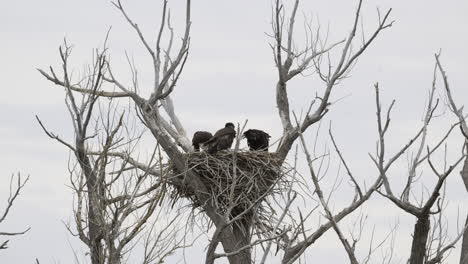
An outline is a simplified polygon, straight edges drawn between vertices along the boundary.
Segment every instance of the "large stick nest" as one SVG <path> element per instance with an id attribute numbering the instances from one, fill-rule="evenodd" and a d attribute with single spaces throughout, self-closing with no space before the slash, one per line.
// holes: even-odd
<path id="1" fill-rule="evenodd" d="M 276 154 L 262 151 L 235 152 L 229 151 L 222 151 L 213 155 L 203 152 L 188 153 L 185 157 L 186 161 L 186 168 L 185 172 L 181 172 L 172 165 L 172 170 L 177 177 L 186 177 L 186 171 L 192 171 L 199 175 L 201 180 L 207 188 L 211 197 L 211 201 L 217 209 L 219 214 L 224 215 L 228 212 L 231 218 L 243 213 L 243 219 L 248 219 L 256 218 L 257 221 L 266 216 L 265 214 L 268 209 L 261 206 L 262 201 L 270 194 L 280 191 L 282 185 L 282 162 L 278 159 Z M 191 202 L 193 209 L 201 206 L 191 186 L 175 186 L 172 197 L 175 201 L 181 197 L 188 198 Z"/>

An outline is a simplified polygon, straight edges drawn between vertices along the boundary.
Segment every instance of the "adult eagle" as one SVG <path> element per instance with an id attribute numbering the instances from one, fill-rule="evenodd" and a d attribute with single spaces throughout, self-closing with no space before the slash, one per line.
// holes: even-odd
<path id="1" fill-rule="evenodd" d="M 213 135 L 209 132 L 203 131 L 198 131 L 194 133 L 192 140 L 192 144 L 194 148 L 195 151 L 200 151 L 200 145 L 209 140 L 212 136 Z"/>
<path id="2" fill-rule="evenodd" d="M 235 127 L 234 124 L 229 122 L 225 124 L 225 127 L 219 130 L 207 141 L 202 144 L 206 147 L 208 153 L 213 154 L 217 152 L 218 151 L 228 149 L 232 146 L 233 141 L 236 135 Z"/>
<path id="3" fill-rule="evenodd" d="M 269 141 L 270 135 L 267 133 L 261 130 L 255 129 L 250 129 L 246 131 L 243 134 L 244 137 L 247 138 L 247 142 L 250 150 L 253 151 L 259 150 L 268 151 Z"/>

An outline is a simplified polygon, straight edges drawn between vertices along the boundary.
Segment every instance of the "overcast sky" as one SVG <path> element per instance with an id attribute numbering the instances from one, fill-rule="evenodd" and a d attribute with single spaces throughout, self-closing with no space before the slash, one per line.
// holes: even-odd
<path id="1" fill-rule="evenodd" d="M 9 250 L 0 253 L 0 263 L 32 263 L 37 256 L 44 263 L 73 263 L 72 247 L 80 251 L 80 242 L 68 234 L 62 222 L 70 220 L 72 209 L 72 194 L 68 186 L 67 165 L 68 151 L 46 137 L 39 128 L 34 116 L 39 115 L 50 129 L 70 139 L 72 128 L 65 106 L 63 90 L 49 83 L 39 75 L 36 69 L 59 65 L 58 48 L 65 36 L 74 47 L 72 63 L 78 71 L 91 59 L 92 48 L 102 45 L 106 31 L 112 26 L 109 44 L 112 62 L 124 79 L 129 74 L 125 62 L 125 51 L 134 58 L 139 70 L 142 89 L 146 95 L 151 91 L 145 89 L 152 77 L 149 58 L 135 34 L 109 1 L 95 0 L 19 0 L 3 2 L 0 11 L 0 71 L 2 95 L 0 99 L 0 165 L 0 206 L 8 196 L 7 187 L 10 175 L 18 171 L 32 177 L 0 232 L 9 229 L 18 230 L 30 226 L 31 230 L 27 235 L 11 239 Z M 384 31 L 361 58 L 348 79 L 336 87 L 333 100 L 343 98 L 332 107 L 323 124 L 322 138 L 326 140 L 328 125 L 331 119 L 336 138 L 362 181 L 373 178 L 376 173 L 366 153 L 374 151 L 376 136 L 373 84 L 378 81 L 381 87 L 384 104 L 388 105 L 393 98 L 397 100 L 389 136 L 389 153 L 404 144 L 419 127 L 428 90 L 431 86 L 435 52 L 442 50 L 442 61 L 448 74 L 453 91 L 459 104 L 466 104 L 468 96 L 468 2 L 463 0 L 438 1 L 434 0 L 370 0 L 363 3 L 363 28 L 368 37 L 376 25 L 377 6 L 383 11 L 393 7 L 391 19 L 396 21 L 392 27 Z M 267 130 L 275 140 L 280 136 L 281 128 L 275 105 L 274 89 L 277 78 L 269 42 L 271 7 L 271 0 L 204 0 L 193 1 L 190 57 L 173 97 L 178 113 L 190 135 L 197 130 L 215 131 L 227 121 L 240 122 L 249 119 L 249 126 Z M 329 27 L 330 43 L 344 38 L 350 30 L 357 0 L 304 1 L 300 7 L 299 17 L 307 16 L 324 28 Z M 367 206 L 372 221 L 382 232 L 386 232 L 397 219 L 400 223 L 397 263 L 404 263 L 404 257 L 408 256 L 411 230 L 415 220 L 377 196 Z M 154 40 L 156 26 L 160 19 L 160 1 L 153 0 L 127 1 L 128 12 L 149 36 Z M 463 220 L 467 211 L 467 195 L 458 173 L 459 167 L 448 180 L 449 202 L 447 213 L 451 236 L 455 235 L 458 209 Z M 323 85 L 315 76 L 299 78 L 289 86 L 293 110 L 299 112 L 306 107 L 317 91 L 322 91 Z M 308 251 L 311 261 L 320 263 L 325 260 L 346 263 L 345 254 L 329 254 L 338 251 L 343 251 L 335 236 L 329 236 Z M 430 140 L 435 140 L 455 120 L 449 112 L 436 120 Z M 170 2 L 176 32 L 180 35 L 184 0 Z M 454 136 L 449 145 L 450 159 L 460 153 L 461 139 Z M 455 263 L 459 257 L 459 251 L 454 249 L 447 263 Z M 403 179 L 404 163 L 395 172 L 396 180 Z M 295 40 L 300 48 L 304 36 L 299 29 Z M 421 182 L 429 184 L 433 180 L 422 178 Z M 308 141 L 313 143 L 313 133 L 309 133 Z"/>

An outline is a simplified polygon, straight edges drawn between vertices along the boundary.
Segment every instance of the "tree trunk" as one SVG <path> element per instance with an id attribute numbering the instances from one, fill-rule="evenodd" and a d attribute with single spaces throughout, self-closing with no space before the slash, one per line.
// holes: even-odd
<path id="1" fill-rule="evenodd" d="M 413 240 L 412 244 L 411 253 L 409 264 L 423 264 L 426 256 L 426 245 L 430 228 L 430 223 L 429 214 L 424 214 L 419 216 L 415 225 L 413 236 Z"/>
<path id="2" fill-rule="evenodd" d="M 115 241 L 116 240 L 108 240 L 110 241 L 106 241 L 108 245 L 107 244 L 108 250 L 108 260 L 107 264 L 121 264 L 121 260 L 120 251 L 116 248 Z"/>
<path id="3" fill-rule="evenodd" d="M 89 228 L 88 233 L 91 262 L 93 264 L 104 264 L 104 257 L 102 241 L 102 235 L 99 218 L 100 203 L 100 194 L 102 194 L 102 184 L 100 184 L 96 174 L 91 168 L 91 163 L 85 152 L 84 140 L 78 138 L 76 142 L 77 150 L 75 154 L 86 179 L 86 183 L 88 191 L 88 217 L 87 219 Z"/>
<path id="4" fill-rule="evenodd" d="M 89 239 L 91 244 L 89 245 L 91 258 L 91 263 L 94 264 L 104 264 L 103 249 L 100 233 L 101 233 L 98 225 L 93 222 L 96 218 L 96 214 L 94 212 L 94 208 L 93 210 L 90 206 L 88 218 L 89 230 Z"/>
<path id="5" fill-rule="evenodd" d="M 468 264 L 468 231 L 466 228 L 463 235 L 463 240 L 462 244 L 460 260 L 460 264 Z M 464 183 L 467 191 L 468 191 L 468 158 L 465 158 L 464 165 L 461 172 L 461 176 Z M 465 228 L 468 224 L 468 215 L 465 224 Z"/>
<path id="6" fill-rule="evenodd" d="M 237 243 L 237 248 L 239 249 L 250 244 L 251 240 L 250 235 L 250 221 L 244 221 L 242 220 L 237 223 L 233 223 L 233 232 L 235 240 Z M 238 254 L 236 259 L 231 261 L 229 258 L 230 264 L 252 264 L 251 248 L 246 248 L 248 249 L 243 250 Z"/>
<path id="7" fill-rule="evenodd" d="M 92 264 L 104 264 L 105 260 L 104 253 L 102 230 L 100 224 L 100 208 L 101 199 L 99 190 L 101 189 L 95 174 L 93 173 L 87 177 L 86 176 L 87 181 L 88 193 L 88 219 L 89 230 L 88 234 L 91 245 L 90 244 L 91 256 Z"/>
<path id="8" fill-rule="evenodd" d="M 462 245 L 461 249 L 460 264 L 468 264 L 468 229 L 465 229 L 463 237 Z M 468 224 L 468 214 L 466 220 L 465 224 L 465 228 Z"/>
<path id="9" fill-rule="evenodd" d="M 220 236 L 220 241 L 223 246 L 225 253 L 237 252 L 241 248 L 247 245 L 249 245 L 250 241 L 250 234 L 248 237 L 244 236 L 240 229 L 238 227 L 233 229 L 229 228 L 225 228 L 222 232 Z M 251 264 L 252 262 L 251 256 L 251 252 L 250 248 L 247 249 L 232 255 L 226 256 L 230 264 Z M 214 263 L 214 250 L 212 251 L 213 255 L 207 255 L 207 263 Z"/>

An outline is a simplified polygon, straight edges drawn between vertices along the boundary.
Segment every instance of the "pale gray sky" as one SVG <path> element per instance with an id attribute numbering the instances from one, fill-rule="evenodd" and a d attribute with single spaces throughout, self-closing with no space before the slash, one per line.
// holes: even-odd
<path id="1" fill-rule="evenodd" d="M 109 44 L 113 63 L 122 76 L 128 76 L 125 60 L 125 51 L 133 56 L 138 66 L 143 88 L 152 78 L 147 54 L 131 29 L 109 1 L 78 0 L 4 1 L 0 10 L 0 68 L 2 83 L 0 102 L 0 158 L 2 166 L 0 172 L 0 205 L 4 203 L 9 176 L 16 171 L 31 175 L 31 179 L 2 230 L 8 227 L 18 230 L 30 225 L 32 229 L 27 235 L 11 239 L 10 249 L 0 253 L 0 263 L 32 263 L 37 256 L 44 263 L 72 263 L 73 255 L 70 244 L 79 249 L 80 242 L 68 234 L 62 222 L 69 220 L 71 215 L 72 195 L 68 187 L 67 164 L 68 154 L 65 149 L 45 136 L 33 117 L 37 113 L 50 128 L 68 138 L 71 134 L 71 124 L 65 107 L 63 90 L 45 81 L 35 69 L 57 64 L 59 59 L 57 49 L 64 37 L 74 45 L 73 62 L 78 70 L 90 59 L 91 49 L 102 44 L 107 29 L 112 26 Z M 362 181 L 374 177 L 376 173 L 366 153 L 374 151 L 376 138 L 373 84 L 377 81 L 381 84 L 383 100 L 388 105 L 393 98 L 397 100 L 389 136 L 390 152 L 403 144 L 418 128 L 427 93 L 432 81 L 433 54 L 442 48 L 442 60 L 459 104 L 466 104 L 468 76 L 468 2 L 463 0 L 438 1 L 434 0 L 370 0 L 363 3 L 364 30 L 369 34 L 376 24 L 376 6 L 383 10 L 393 7 L 392 19 L 396 20 L 394 26 L 384 32 L 363 55 L 348 79 L 338 86 L 334 94 L 334 99 L 346 97 L 333 107 L 322 125 L 328 128 L 328 121 L 332 119 L 335 135 L 350 163 Z M 227 121 L 242 122 L 248 117 L 250 126 L 268 130 L 275 140 L 279 137 L 280 125 L 275 106 L 274 87 L 277 78 L 269 43 L 271 2 L 267 0 L 205 0 L 193 1 L 190 57 L 174 96 L 178 113 L 190 134 L 199 129 L 215 130 Z M 303 0 L 300 15 L 311 17 L 325 28 L 329 25 L 331 42 L 344 38 L 350 28 L 357 1 L 344 0 L 310 1 Z M 384 234 L 399 216 L 400 228 L 397 239 L 399 263 L 403 263 L 409 252 L 410 235 L 414 219 L 406 215 L 376 195 L 366 206 L 370 219 L 369 231 L 373 224 Z M 147 34 L 155 35 L 154 30 L 160 19 L 160 1 L 125 1 L 129 13 Z M 305 77 L 291 83 L 289 89 L 294 111 L 301 111 L 324 86 L 314 77 Z M 345 255 L 335 236 L 331 233 L 309 250 L 307 256 L 315 262 L 346 263 Z M 447 216 L 451 228 L 455 226 L 458 208 L 463 218 L 467 211 L 467 195 L 457 172 L 447 180 L 450 202 Z M 454 118 L 449 114 L 434 122 L 434 141 Z M 183 1 L 171 1 L 176 30 L 181 21 L 175 18 L 182 12 Z M 460 152 L 460 139 L 455 137 L 449 146 L 452 157 Z M 395 183 L 404 177 L 405 163 L 395 173 Z M 447 263 L 455 263 L 458 258 L 458 251 L 454 250 Z M 298 32 L 297 40 L 299 47 L 303 36 Z M 422 178 L 423 183 L 429 183 L 433 180 Z M 326 129 L 321 137 L 326 140 Z M 452 238 L 456 230 L 450 229 Z M 337 206 L 347 201 L 337 201 Z M 309 142 L 314 141 L 311 132 Z"/>

